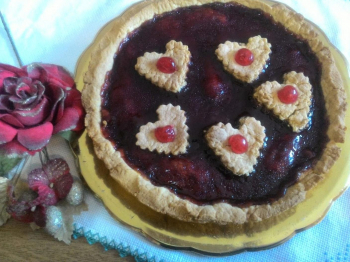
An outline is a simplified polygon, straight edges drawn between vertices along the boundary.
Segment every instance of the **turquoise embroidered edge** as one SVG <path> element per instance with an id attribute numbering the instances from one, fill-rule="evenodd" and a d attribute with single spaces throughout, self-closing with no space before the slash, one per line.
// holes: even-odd
<path id="1" fill-rule="evenodd" d="M 86 231 L 85 232 L 84 227 L 80 227 L 75 223 L 72 237 L 75 239 L 82 237 L 85 237 L 88 243 L 91 245 L 96 244 L 94 243 L 99 243 L 103 246 L 106 251 L 113 249 L 118 251 L 118 252 L 121 257 L 132 256 L 138 262 L 166 262 L 163 260 L 158 260 L 154 257 L 156 256 L 149 257 L 149 255 L 145 252 L 140 253 L 136 248 L 133 252 L 131 249 L 129 245 L 126 245 L 121 242 L 117 243 L 113 240 L 109 242 L 108 241 L 108 240 L 105 236 L 101 237 L 99 233 L 94 233 L 90 230 Z"/>

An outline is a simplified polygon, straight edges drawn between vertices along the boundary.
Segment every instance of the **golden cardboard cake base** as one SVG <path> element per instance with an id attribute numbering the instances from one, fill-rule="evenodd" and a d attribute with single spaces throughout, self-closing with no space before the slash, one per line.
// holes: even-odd
<path id="1" fill-rule="evenodd" d="M 109 172 L 101 161 L 95 156 L 91 140 L 85 132 L 78 141 L 79 146 L 78 155 L 81 172 L 86 182 L 91 189 L 103 202 L 105 206 L 116 219 L 139 232 L 155 243 L 169 247 L 192 250 L 213 255 L 227 255 L 244 251 L 259 250 L 274 247 L 286 241 L 299 232 L 315 225 L 323 219 L 335 199 L 339 197 L 350 185 L 350 163 L 349 159 L 350 145 L 350 139 L 346 140 L 345 144 L 339 145 L 342 149 L 341 156 L 324 180 L 307 193 L 307 199 L 297 206 L 277 216 L 261 222 L 240 225 L 230 224 L 223 226 L 212 224 L 200 224 L 183 222 L 162 214 L 157 213 L 141 203 L 133 196 L 127 192 L 115 181 L 109 176 Z M 83 88 L 83 77 L 88 67 L 92 51 L 104 34 L 111 28 L 112 24 L 128 18 L 136 11 L 156 0 L 152 0 L 139 3 L 131 7 L 119 17 L 108 23 L 98 34 L 94 41 L 79 59 L 76 70 L 76 81 L 79 91 Z M 315 25 L 320 38 L 331 50 L 341 74 L 346 87 L 347 101 L 350 105 L 350 88 L 349 69 L 345 59 L 329 41 L 322 31 Z M 350 109 L 346 115 L 346 125 L 350 127 Z M 350 128 L 347 128 L 346 137 L 350 138 Z M 266 3 L 273 5 L 274 1 L 266 1 Z"/>

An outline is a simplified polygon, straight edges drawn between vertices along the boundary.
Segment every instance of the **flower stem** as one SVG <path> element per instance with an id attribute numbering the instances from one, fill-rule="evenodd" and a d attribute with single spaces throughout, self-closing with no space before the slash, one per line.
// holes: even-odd
<path id="1" fill-rule="evenodd" d="M 10 181 L 9 185 L 15 186 L 17 184 L 18 180 L 22 173 L 22 171 L 24 168 L 29 159 L 30 155 L 28 155 L 24 157 L 17 166 L 15 171 L 15 175 L 13 177 Z"/>
<path id="2" fill-rule="evenodd" d="M 50 160 L 49 155 L 47 151 L 47 147 L 46 146 L 42 149 L 43 150 L 39 152 L 39 156 L 41 164 L 44 165 Z"/>

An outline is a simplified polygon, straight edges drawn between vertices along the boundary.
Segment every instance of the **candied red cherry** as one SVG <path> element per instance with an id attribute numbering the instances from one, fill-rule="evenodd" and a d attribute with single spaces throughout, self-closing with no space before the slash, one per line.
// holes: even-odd
<path id="1" fill-rule="evenodd" d="M 278 97 L 281 102 L 285 104 L 292 104 L 296 102 L 298 98 L 298 92 L 296 88 L 294 86 L 290 85 L 287 85 L 285 86 L 277 92 Z"/>
<path id="2" fill-rule="evenodd" d="M 176 65 L 174 61 L 171 57 L 163 57 L 159 58 L 156 65 L 158 70 L 162 72 L 162 73 L 171 74 L 175 72 L 176 70 Z"/>
<path id="3" fill-rule="evenodd" d="M 254 56 L 252 52 L 248 49 L 247 48 L 243 48 L 239 50 L 238 50 L 235 55 L 235 60 L 239 65 L 244 66 L 248 66 L 252 64 L 254 60 Z"/>
<path id="4" fill-rule="evenodd" d="M 248 143 L 244 136 L 237 134 L 238 135 L 233 135 L 229 137 L 229 141 L 228 141 L 230 145 L 232 152 L 236 153 L 237 154 L 241 154 L 245 153 L 248 149 Z"/>
<path id="5" fill-rule="evenodd" d="M 155 131 L 155 136 L 158 141 L 162 143 L 164 143 L 173 142 L 175 139 L 175 131 L 172 125 L 166 125 L 168 126 L 160 127 L 156 128 Z"/>

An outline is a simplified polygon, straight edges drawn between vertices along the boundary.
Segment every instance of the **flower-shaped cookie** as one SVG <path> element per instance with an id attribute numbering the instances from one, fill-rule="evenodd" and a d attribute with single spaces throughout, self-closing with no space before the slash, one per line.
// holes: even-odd
<path id="1" fill-rule="evenodd" d="M 261 36 L 250 37 L 247 44 L 240 43 L 227 41 L 223 44 L 220 44 L 216 50 L 217 57 L 222 62 L 225 69 L 226 70 L 239 80 L 250 83 L 257 79 L 260 74 L 264 68 L 269 57 L 271 50 L 271 44 L 269 44 L 266 38 L 261 38 Z"/>
<path id="2" fill-rule="evenodd" d="M 253 167 L 256 163 L 260 153 L 260 150 L 263 145 L 265 137 L 265 127 L 263 127 L 259 121 L 252 117 L 244 117 L 239 120 L 241 125 L 239 129 L 234 129 L 230 123 L 226 124 L 220 123 L 211 127 L 207 132 L 206 137 L 208 144 L 221 159 L 224 165 L 236 175 L 249 175 L 249 173 L 253 171 Z"/>
<path id="3" fill-rule="evenodd" d="M 182 88 L 186 85 L 186 75 L 188 71 L 188 68 L 191 54 L 190 53 L 187 46 L 182 44 L 182 42 L 177 42 L 172 40 L 166 44 L 166 52 L 163 54 L 159 54 L 155 52 L 151 53 L 147 52 L 142 56 L 137 59 L 137 63 L 134 68 L 139 72 L 139 74 L 144 76 L 154 84 L 161 88 L 175 93 L 180 92 Z"/>
<path id="4" fill-rule="evenodd" d="M 157 110 L 159 121 L 152 123 L 150 122 L 140 127 L 140 131 L 136 135 L 137 140 L 136 145 L 140 146 L 143 149 L 148 149 L 151 151 L 155 150 L 159 153 L 172 154 L 177 155 L 181 153 L 186 153 L 186 148 L 188 145 L 188 127 L 185 123 L 186 121 L 185 112 L 181 110 L 180 106 L 174 106 L 171 104 L 166 105 L 161 105 Z"/>
<path id="5" fill-rule="evenodd" d="M 297 73 L 293 71 L 284 75 L 284 83 L 282 84 L 275 81 L 271 82 L 268 81 L 260 86 L 255 90 L 254 97 L 258 102 L 266 107 L 282 120 L 287 120 L 294 132 L 299 132 L 307 126 L 309 121 L 308 114 L 310 110 L 311 98 L 311 85 L 308 78 L 302 73 Z M 287 99 L 287 101 L 283 100 Z"/>

